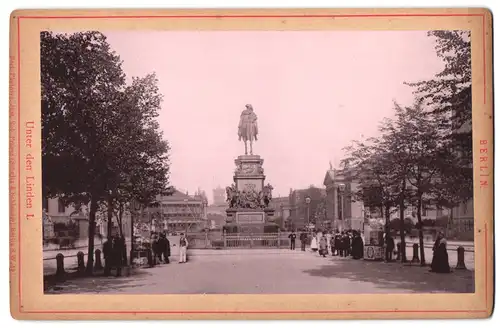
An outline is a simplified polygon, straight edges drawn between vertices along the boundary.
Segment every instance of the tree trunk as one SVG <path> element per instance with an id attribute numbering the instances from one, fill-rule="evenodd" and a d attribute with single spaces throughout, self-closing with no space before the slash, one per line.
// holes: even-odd
<path id="1" fill-rule="evenodd" d="M 121 205 L 120 204 L 117 218 L 117 222 L 119 227 L 119 232 L 121 237 L 124 237 L 122 224 L 123 212 L 123 206 Z"/>
<path id="2" fill-rule="evenodd" d="M 86 275 L 93 275 L 94 255 L 93 257 L 94 251 L 94 247 L 95 227 L 96 213 L 98 208 L 97 199 L 93 194 L 90 205 L 89 217 L 88 238 L 88 257 L 86 271 Z"/>
<path id="3" fill-rule="evenodd" d="M 119 232 L 122 239 L 123 238 L 124 243 L 126 249 L 126 240 L 126 239 L 123 233 L 122 221 L 124 209 L 123 206 L 123 204 L 120 204 L 117 218 L 119 228 Z M 124 263 L 128 263 L 128 259 L 127 250 L 125 249 L 123 256 L 123 259 Z"/>
<path id="4" fill-rule="evenodd" d="M 110 240 L 112 236 L 113 224 L 112 217 L 113 219 L 113 204 L 112 197 L 110 196 L 108 196 L 107 209 L 107 239 Z"/>
<path id="5" fill-rule="evenodd" d="M 406 253 L 405 231 L 405 217 L 404 213 L 405 209 L 405 206 L 404 201 L 405 203 L 404 193 L 406 189 L 406 180 L 404 180 L 402 184 L 402 188 L 399 201 L 400 221 L 400 227 L 401 257 L 401 262 L 403 263 L 407 262 Z"/>
<path id="6" fill-rule="evenodd" d="M 390 216 L 390 206 L 386 205 L 388 206 L 385 206 L 385 225 L 384 229 L 386 236 L 388 236 L 390 232 L 389 230 Z"/>
<path id="7" fill-rule="evenodd" d="M 417 196 L 417 216 L 419 227 L 419 236 L 420 256 L 420 260 L 421 266 L 425 266 L 425 251 L 424 247 L 423 230 L 422 218 L 421 214 L 422 202 L 422 193 L 419 192 Z"/>

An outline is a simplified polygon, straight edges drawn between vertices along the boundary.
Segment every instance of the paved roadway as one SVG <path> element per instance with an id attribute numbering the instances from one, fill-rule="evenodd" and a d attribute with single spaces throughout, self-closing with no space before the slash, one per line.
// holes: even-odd
<path id="1" fill-rule="evenodd" d="M 334 257 L 323 258 L 314 253 L 288 250 L 260 251 L 246 251 L 240 252 L 232 251 L 210 252 L 191 256 L 188 263 L 180 264 L 174 256 L 171 264 L 145 269 L 137 269 L 136 273 L 129 277 L 98 277 L 77 279 L 60 284 L 46 292 L 52 294 L 79 293 L 126 294 L 256 294 L 265 293 L 288 294 L 301 293 L 320 294 L 373 293 L 467 293 L 474 292 L 474 271 L 460 270 L 447 274 L 439 274 L 428 272 L 428 267 L 411 266 L 394 263 L 373 262 Z"/>
<path id="2" fill-rule="evenodd" d="M 58 253 L 62 253 L 65 257 L 65 268 L 76 268 L 77 264 L 77 260 L 76 255 L 79 251 L 83 251 L 85 254 L 85 261 L 87 261 L 87 248 L 83 248 L 81 249 L 59 250 L 54 250 L 44 251 L 44 262 L 43 260 L 44 275 L 54 274 L 56 271 L 56 262 L 55 257 Z M 474 254 L 471 250 L 469 244 L 463 244 L 466 250 L 465 255 L 465 263 L 467 268 L 474 271 L 475 265 L 474 261 L 475 259 Z M 190 253 L 201 254 L 216 252 L 218 254 L 223 254 L 225 252 L 230 252 L 230 254 L 237 254 L 246 250 L 237 250 L 233 249 L 229 250 L 189 250 Z M 449 262 L 452 267 L 456 266 L 457 258 L 456 245 L 452 245 L 448 245 Z M 426 262 L 430 263 L 432 259 L 432 244 L 426 245 L 425 252 Z M 407 250 L 406 254 L 408 259 L 411 260 L 413 252 L 412 247 L 412 243 L 407 243 Z M 96 249 L 99 248 L 102 250 L 102 245 L 96 245 Z M 127 249 L 130 250 L 130 241 L 128 241 Z M 272 250 L 265 250 L 266 253 L 273 252 Z M 253 249 L 248 251 L 256 253 Z M 173 254 L 175 258 L 177 254 Z"/>

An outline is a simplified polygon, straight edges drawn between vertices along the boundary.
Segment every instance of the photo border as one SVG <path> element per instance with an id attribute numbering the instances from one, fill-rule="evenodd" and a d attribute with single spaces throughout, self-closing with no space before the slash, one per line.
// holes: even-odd
<path id="1" fill-rule="evenodd" d="M 11 16 L 10 98 L 10 170 L 9 174 L 10 196 L 10 262 L 11 284 L 11 314 L 17 319 L 54 319 L 54 315 L 62 319 L 80 318 L 151 319 L 163 318 L 168 319 L 194 318 L 201 319 L 240 319 L 244 317 L 251 319 L 332 318 L 404 318 L 487 317 L 491 315 L 493 304 L 493 252 L 489 250 L 493 245 L 493 231 L 492 227 L 493 209 L 492 184 L 493 160 L 492 79 L 491 46 L 492 16 L 487 9 L 382 9 L 373 10 L 361 9 L 329 10 L 277 10 L 262 9 L 258 10 L 150 10 L 151 14 L 133 14 L 142 10 L 22 10 L 13 12 Z M 88 20 L 90 30 L 95 22 L 103 19 L 110 20 L 158 19 L 167 22 L 173 20 L 190 20 L 190 24 L 196 26 L 200 20 L 211 20 L 215 22 L 223 20 L 246 21 L 254 19 L 258 20 L 285 19 L 289 25 L 289 20 L 311 20 L 320 19 L 347 20 L 351 18 L 389 20 L 405 18 L 412 19 L 432 18 L 439 19 L 445 17 L 465 17 L 470 20 L 474 20 L 473 29 L 478 25 L 482 28 L 482 59 L 482 112 L 489 117 L 478 129 L 478 102 L 473 100 L 474 188 L 474 223 L 475 273 L 484 272 L 481 276 L 475 275 L 475 295 L 483 295 L 482 306 L 471 309 L 420 309 L 420 305 L 405 308 L 383 309 L 362 309 L 300 310 L 283 308 L 274 310 L 250 310 L 244 303 L 239 310 L 124 310 L 88 309 L 48 310 L 24 305 L 23 285 L 27 281 L 22 270 L 26 257 L 37 258 L 31 254 L 23 254 L 25 246 L 22 236 L 26 230 L 34 230 L 22 220 L 23 208 L 22 157 L 24 147 L 22 141 L 22 117 L 26 112 L 23 108 L 23 79 L 34 72 L 22 72 L 23 51 L 35 45 L 23 43 L 24 29 L 33 28 L 26 23 L 62 20 L 69 22 Z M 478 156 L 485 153 L 489 156 L 486 172 L 478 168 Z M 268 294 L 256 295 L 239 295 L 244 298 L 257 299 Z M 473 70 L 473 85 L 477 85 L 477 69 Z M 462 297 L 460 294 L 445 294 L 450 298 Z M 471 37 L 471 49 L 478 41 Z M 42 298 L 53 299 L 59 296 L 46 295 Z M 479 200 L 488 206 L 478 207 Z M 479 129 L 485 129 L 477 140 Z M 153 14 L 155 12 L 166 12 L 169 14 Z M 372 294 L 374 298 L 382 298 L 377 294 Z M 405 294 L 393 296 L 400 299 Z M 477 60 L 473 55 L 473 67 Z M 155 297 L 136 295 L 132 297 Z M 71 295 L 76 298 L 81 295 Z"/>

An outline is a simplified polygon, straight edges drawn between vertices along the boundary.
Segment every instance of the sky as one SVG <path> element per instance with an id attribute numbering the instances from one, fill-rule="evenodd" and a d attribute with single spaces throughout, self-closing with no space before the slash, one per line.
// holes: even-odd
<path id="1" fill-rule="evenodd" d="M 191 194 L 199 188 L 205 191 L 211 202 L 213 188 L 229 186 L 233 181 L 234 159 L 244 153 L 244 144 L 238 141 L 237 130 L 240 113 L 250 103 L 258 117 L 259 139 L 254 145 L 254 153 L 263 157 L 266 180 L 274 186 L 273 197 L 287 196 L 291 188 L 300 189 L 313 185 L 323 187 L 322 183 L 330 162 L 336 167 L 344 154 L 342 148 L 351 144 L 352 140 L 378 135 L 378 123 L 385 117 L 393 117 L 393 101 L 409 106 L 413 101 L 413 89 L 403 84 L 431 78 L 444 67 L 434 50 L 434 41 L 425 31 L 168 31 L 103 31 L 112 47 L 121 57 L 124 71 L 129 78 L 155 72 L 164 98 L 159 118 L 161 128 L 171 147 L 170 181 L 172 185 Z"/>

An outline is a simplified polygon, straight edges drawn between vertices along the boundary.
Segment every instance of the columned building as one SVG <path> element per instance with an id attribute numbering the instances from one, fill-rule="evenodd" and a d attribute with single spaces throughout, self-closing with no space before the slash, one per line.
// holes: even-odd
<path id="1" fill-rule="evenodd" d="M 191 195 L 175 190 L 171 195 L 165 196 L 157 196 L 158 207 L 154 208 L 147 208 L 146 213 L 149 217 L 150 222 L 153 232 L 162 232 L 166 230 L 169 232 L 196 232 L 208 228 L 206 220 L 207 218 L 207 201 L 203 194 L 199 193 L 195 195 Z"/>
<path id="2" fill-rule="evenodd" d="M 348 170 L 338 170 L 331 168 L 325 173 L 324 183 L 326 190 L 326 205 L 327 219 L 332 220 L 334 229 L 340 230 L 345 229 L 363 230 L 364 219 L 369 218 L 380 219 L 384 220 L 384 216 L 378 208 L 365 208 L 363 202 L 355 200 L 352 195 L 358 190 L 359 185 L 349 172 Z M 437 208 L 431 204 L 423 204 L 421 212 L 423 222 L 442 220 L 444 218 L 448 218 L 448 225 L 445 227 L 436 226 L 433 230 L 442 229 L 446 231 L 447 238 L 459 240 L 473 240 L 474 230 L 473 201 L 471 200 L 461 204 L 453 209 L 453 214 L 451 217 L 449 210 Z M 408 205 L 404 212 L 405 220 L 411 220 L 414 225 L 418 222 L 417 215 L 417 208 Z M 400 217 L 399 210 L 391 211 L 390 220 L 399 219 Z"/>
<path id="3" fill-rule="evenodd" d="M 326 186 L 326 214 L 327 220 L 331 221 L 333 229 L 341 231 L 350 229 L 363 231 L 363 225 L 365 217 L 365 212 L 363 202 L 356 200 L 352 195 L 357 192 L 359 185 L 352 177 L 348 170 L 337 170 L 330 167 L 325 176 L 323 184 Z"/>

